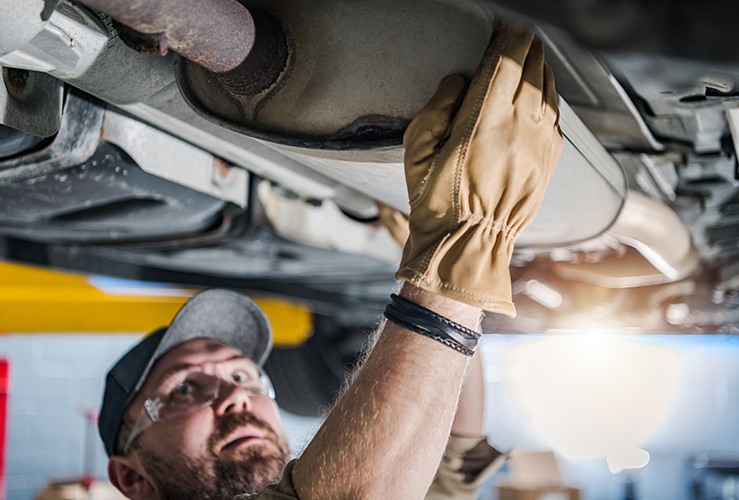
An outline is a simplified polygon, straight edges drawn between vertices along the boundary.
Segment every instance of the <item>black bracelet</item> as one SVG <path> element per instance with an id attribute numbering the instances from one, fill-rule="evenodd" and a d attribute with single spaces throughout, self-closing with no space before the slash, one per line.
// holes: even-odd
<path id="1" fill-rule="evenodd" d="M 468 356 L 473 355 L 482 335 L 451 320 L 396 294 L 391 294 L 392 302 L 386 307 L 384 315 L 389 320 L 407 329 L 438 341 Z"/>

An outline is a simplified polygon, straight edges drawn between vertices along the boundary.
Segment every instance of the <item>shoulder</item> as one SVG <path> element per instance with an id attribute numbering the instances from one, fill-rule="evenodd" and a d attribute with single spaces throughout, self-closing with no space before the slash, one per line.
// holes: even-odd
<path id="1" fill-rule="evenodd" d="M 279 482 L 269 486 L 263 491 L 253 495 L 246 494 L 234 496 L 234 500 L 267 500 L 271 499 L 288 500 L 299 499 L 292 483 L 292 471 L 295 461 L 293 460 L 288 463 L 283 471 L 282 479 Z"/>

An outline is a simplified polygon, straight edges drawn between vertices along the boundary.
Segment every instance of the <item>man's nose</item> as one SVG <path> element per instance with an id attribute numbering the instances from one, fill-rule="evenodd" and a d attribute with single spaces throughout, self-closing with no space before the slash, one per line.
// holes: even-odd
<path id="1" fill-rule="evenodd" d="M 214 407 L 216 414 L 223 415 L 230 413 L 242 412 L 251 410 L 252 401 L 250 393 L 239 385 L 223 381 L 220 381 L 219 396 L 215 402 Z"/>

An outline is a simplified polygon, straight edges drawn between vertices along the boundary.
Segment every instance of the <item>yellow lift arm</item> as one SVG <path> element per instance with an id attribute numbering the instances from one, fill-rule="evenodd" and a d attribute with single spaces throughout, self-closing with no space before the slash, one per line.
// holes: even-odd
<path id="1" fill-rule="evenodd" d="M 155 293 L 148 293 L 145 286 L 141 287 L 142 293 L 136 292 L 111 293 L 96 286 L 90 276 L 7 262 L 0 260 L 0 333 L 124 333 L 149 332 L 160 326 L 168 324 L 181 306 L 196 290 L 172 287 L 157 288 Z M 312 316 L 308 307 L 288 301 L 269 298 L 253 297 L 266 314 L 272 326 L 275 344 L 281 346 L 294 346 L 302 344 L 310 335 L 312 330 Z"/>

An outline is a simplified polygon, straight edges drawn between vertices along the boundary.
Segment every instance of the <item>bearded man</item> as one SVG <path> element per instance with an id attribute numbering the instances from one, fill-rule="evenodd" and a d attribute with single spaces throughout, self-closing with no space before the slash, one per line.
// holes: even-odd
<path id="1" fill-rule="evenodd" d="M 99 427 L 110 458 L 109 471 L 112 483 L 132 499 L 196 498 L 213 499 L 473 499 L 482 478 L 497 465 L 499 454 L 480 437 L 481 417 L 469 417 L 467 399 L 482 405 L 479 390 L 462 390 L 465 374 L 479 369 L 479 359 L 474 355 L 481 337 L 479 330 L 482 311 L 514 315 L 509 265 L 516 237 L 536 215 L 562 147 L 553 74 L 544 61 L 544 45 L 532 33 L 518 26 L 496 22 L 488 49 L 470 84 L 460 75 L 447 77 L 405 132 L 405 171 L 410 200 L 409 235 L 396 278 L 402 282 L 397 294 L 392 294 L 370 354 L 303 454 L 291 461 L 270 384 L 260 369 L 272 341 L 264 314 L 246 296 L 223 290 L 208 290 L 192 298 L 168 327 L 144 339 L 118 362 L 108 376 Z"/>

